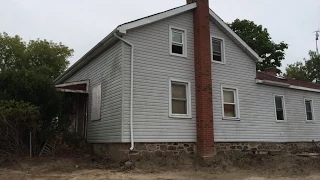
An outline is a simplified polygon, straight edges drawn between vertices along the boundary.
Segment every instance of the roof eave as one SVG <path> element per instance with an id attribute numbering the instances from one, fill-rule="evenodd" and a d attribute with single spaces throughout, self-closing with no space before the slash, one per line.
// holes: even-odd
<path id="1" fill-rule="evenodd" d="M 145 18 L 126 24 L 121 25 L 119 26 L 115 29 L 107 36 L 95 46 L 81 58 L 69 68 L 61 75 L 57 78 L 54 81 L 55 84 L 61 83 L 69 77 L 75 72 L 79 70 L 85 64 L 91 59 L 91 57 L 96 55 L 97 53 L 96 51 L 114 38 L 114 33 L 126 34 L 127 30 L 135 28 L 149 24 L 172 16 L 177 15 L 182 13 L 193 9 L 197 7 L 197 3 L 193 3 L 186 5 L 169 11 Z"/>
<path id="2" fill-rule="evenodd" d="M 278 82 L 269 80 L 257 79 L 256 78 L 256 83 L 259 84 L 269 85 L 278 87 L 282 87 L 292 89 L 298 90 L 307 91 L 313 92 L 320 93 L 320 89 L 311 88 L 300 86 L 298 86 L 287 83 Z"/>
<path id="3" fill-rule="evenodd" d="M 190 4 L 182 6 L 178 8 L 173 9 L 165 12 L 150 16 L 150 17 L 140 19 L 136 21 L 131 22 L 126 24 L 121 25 L 117 28 L 120 33 L 126 34 L 127 30 L 136 28 L 142 26 L 159 21 L 160 20 L 168 18 L 182 13 L 196 8 L 197 6 L 197 4 L 195 2 Z"/>
<path id="4" fill-rule="evenodd" d="M 54 83 L 57 84 L 61 83 L 71 76 L 72 74 L 82 68 L 82 66 L 88 62 L 93 56 L 97 55 L 100 51 L 96 51 L 99 49 L 103 46 L 107 46 L 112 43 L 112 39 L 114 38 L 114 33 L 115 33 L 119 32 L 118 28 L 116 28 L 102 40 L 89 51 L 82 57 L 70 67 L 62 74 L 54 80 Z"/>
<path id="5" fill-rule="evenodd" d="M 258 54 L 243 41 L 228 25 L 215 13 L 210 9 L 210 14 L 213 19 L 223 28 L 224 28 L 229 35 L 230 36 L 239 43 L 237 44 L 241 46 L 242 46 L 243 50 L 245 50 L 250 56 L 252 58 L 257 62 L 262 62 L 262 58 L 260 58 Z"/>

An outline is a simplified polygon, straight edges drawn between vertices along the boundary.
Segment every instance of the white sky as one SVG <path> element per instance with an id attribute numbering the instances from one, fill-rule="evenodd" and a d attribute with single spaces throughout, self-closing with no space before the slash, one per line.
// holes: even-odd
<path id="1" fill-rule="evenodd" d="M 6 32 L 12 35 L 19 35 L 25 40 L 35 39 L 39 38 L 61 42 L 66 45 L 75 50 L 74 55 L 70 60 L 72 64 L 81 57 L 114 29 L 117 25 L 146 16 L 186 4 L 186 0 L 89 0 L 0 0 L 0 32 Z M 288 64 L 293 63 L 308 57 L 308 50 L 315 50 L 315 36 L 312 32 L 320 28 L 320 0 L 216 0 L 210 0 L 210 7 L 226 22 L 231 22 L 237 18 L 251 20 L 266 27 L 275 42 L 284 41 L 289 44 L 289 48 L 286 53 L 286 57 L 282 69 Z"/>

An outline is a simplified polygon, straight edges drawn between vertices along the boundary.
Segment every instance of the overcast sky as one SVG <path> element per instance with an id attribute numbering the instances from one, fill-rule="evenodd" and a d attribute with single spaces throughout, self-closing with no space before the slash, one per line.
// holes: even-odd
<path id="1" fill-rule="evenodd" d="M 6 32 L 11 35 L 20 35 L 24 40 L 37 39 L 37 38 L 51 40 L 55 42 L 61 42 L 75 50 L 74 55 L 70 60 L 72 64 L 82 56 L 108 34 L 118 25 L 139 18 L 180 6 L 185 4 L 186 0 L 50 0 L 0 0 L 0 32 Z M 315 36 L 312 32 L 320 28 L 320 0 L 217 0 L 210 0 L 210 8 L 214 10 L 225 22 L 231 22 L 237 18 L 251 20 L 266 27 L 275 42 L 284 41 L 289 44 L 289 48 L 286 52 L 286 58 L 283 64 L 283 70 L 286 65 L 308 57 L 308 50 L 315 50 Z"/>

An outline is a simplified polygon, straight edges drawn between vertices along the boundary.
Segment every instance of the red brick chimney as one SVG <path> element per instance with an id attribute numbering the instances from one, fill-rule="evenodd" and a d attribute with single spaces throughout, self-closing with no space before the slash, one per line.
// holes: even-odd
<path id="1" fill-rule="evenodd" d="M 187 0 L 187 4 L 195 2 L 197 3 L 197 7 L 194 11 L 194 60 L 195 68 L 196 102 L 196 110 L 197 132 L 197 143 L 196 145 L 198 154 L 203 157 L 209 157 L 214 155 L 214 143 L 213 120 L 212 87 L 211 57 L 210 52 L 210 40 L 209 7 L 209 0 Z"/>
<path id="2" fill-rule="evenodd" d="M 277 76 L 277 68 L 275 67 L 270 67 L 266 69 L 265 72 L 265 73 L 273 76 Z"/>

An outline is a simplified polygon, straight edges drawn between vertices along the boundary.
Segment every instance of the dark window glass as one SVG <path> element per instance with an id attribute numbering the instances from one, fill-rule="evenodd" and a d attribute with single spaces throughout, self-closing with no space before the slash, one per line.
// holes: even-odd
<path id="1" fill-rule="evenodd" d="M 172 53 L 179 54 L 183 55 L 181 54 L 183 54 L 183 49 L 182 45 L 177 45 L 173 44 L 172 47 Z"/>
<path id="2" fill-rule="evenodd" d="M 214 38 L 212 40 L 212 55 L 213 60 L 218 61 L 220 61 L 221 63 L 222 59 L 222 40 Z"/>
<path id="3" fill-rule="evenodd" d="M 276 108 L 276 112 L 277 120 L 284 120 L 284 116 L 283 103 L 283 97 L 279 96 L 276 96 L 275 99 Z"/>
<path id="4" fill-rule="evenodd" d="M 312 101 L 310 100 L 306 100 L 305 103 L 307 118 L 307 120 L 313 120 L 312 107 Z"/>
<path id="5" fill-rule="evenodd" d="M 284 120 L 284 115 L 283 110 L 277 110 L 277 120 Z"/>

